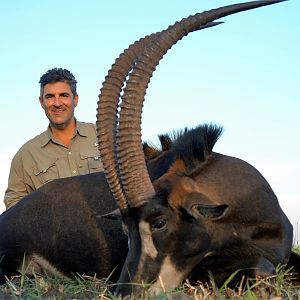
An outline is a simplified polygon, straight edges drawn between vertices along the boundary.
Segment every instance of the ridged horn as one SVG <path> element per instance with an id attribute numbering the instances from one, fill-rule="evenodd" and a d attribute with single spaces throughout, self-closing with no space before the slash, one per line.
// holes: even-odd
<path id="1" fill-rule="evenodd" d="M 118 112 L 120 95 L 126 78 L 134 65 L 135 61 L 144 48 L 146 44 L 155 38 L 155 33 L 151 35 L 141 39 L 128 47 L 116 60 L 109 71 L 103 83 L 100 91 L 97 112 L 97 137 L 101 156 L 106 177 L 113 195 L 118 204 L 121 209 L 126 208 L 127 202 L 120 182 L 115 154 L 115 144 L 118 119 Z"/>
<path id="2" fill-rule="evenodd" d="M 141 117 L 144 98 L 151 77 L 157 65 L 167 51 L 175 44 L 185 36 L 192 32 L 197 30 L 208 23 L 225 16 L 239 12 L 285 1 L 287 0 L 267 0 L 265 1 L 255 1 L 231 5 L 200 13 L 181 20 L 159 34 L 156 39 L 149 44 L 145 48 L 142 54 L 138 57 L 126 83 L 122 99 L 117 136 L 117 153 L 118 165 L 121 177 L 121 182 L 128 204 L 132 207 L 140 205 L 152 196 L 155 192 L 149 177 L 146 166 L 142 149 L 141 136 Z"/>
<path id="3" fill-rule="evenodd" d="M 102 85 L 100 92 L 97 111 L 97 136 L 99 144 L 99 148 L 107 180 L 113 195 L 119 206 L 122 210 L 127 207 L 127 201 L 123 191 L 122 185 L 119 179 L 119 173 L 115 151 L 116 141 L 116 135 L 118 120 L 118 112 L 120 95 L 126 78 L 134 66 L 137 59 L 147 45 L 157 38 L 160 33 L 154 33 L 137 41 L 126 49 L 116 60 L 109 71 Z M 205 26 L 206 27 L 210 27 L 220 23 L 212 23 Z"/>

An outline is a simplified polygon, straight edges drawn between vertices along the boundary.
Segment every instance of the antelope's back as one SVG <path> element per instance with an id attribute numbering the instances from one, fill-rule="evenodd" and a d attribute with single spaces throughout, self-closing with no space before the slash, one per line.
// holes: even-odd
<path id="1" fill-rule="evenodd" d="M 117 267 L 122 267 L 127 251 L 127 236 L 123 233 L 120 221 L 99 217 L 117 208 L 103 173 L 96 173 L 81 176 L 55 180 L 45 185 L 27 196 L 0 216 L 0 258 L 1 256 L 0 267 L 5 274 L 14 273 L 21 264 L 25 252 L 27 256 L 37 254 L 42 257 L 61 272 L 67 275 L 78 273 L 101 277 L 106 277 Z M 119 270 L 116 270 L 112 279 L 117 279 Z"/>

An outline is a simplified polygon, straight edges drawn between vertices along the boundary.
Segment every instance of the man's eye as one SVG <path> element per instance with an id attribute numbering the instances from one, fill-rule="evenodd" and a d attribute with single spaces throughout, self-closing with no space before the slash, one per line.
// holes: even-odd
<path id="1" fill-rule="evenodd" d="M 67 93 L 63 93 L 59 96 L 64 97 L 68 97 L 71 96 Z"/>
<path id="2" fill-rule="evenodd" d="M 152 221 L 151 227 L 152 231 L 159 230 L 163 229 L 166 225 L 167 224 L 167 220 L 163 218 L 159 219 L 158 219 L 153 222 Z"/>

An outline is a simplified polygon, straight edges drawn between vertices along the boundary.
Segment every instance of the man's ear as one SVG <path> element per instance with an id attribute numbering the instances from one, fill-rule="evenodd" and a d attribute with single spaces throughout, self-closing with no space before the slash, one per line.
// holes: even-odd
<path id="1" fill-rule="evenodd" d="M 41 96 L 39 96 L 39 100 L 40 104 L 42 107 L 43 108 L 44 108 L 43 99 L 43 97 Z"/>
<path id="2" fill-rule="evenodd" d="M 78 97 L 79 99 L 78 95 L 75 95 L 74 98 L 74 106 L 76 107 L 78 104 Z"/>

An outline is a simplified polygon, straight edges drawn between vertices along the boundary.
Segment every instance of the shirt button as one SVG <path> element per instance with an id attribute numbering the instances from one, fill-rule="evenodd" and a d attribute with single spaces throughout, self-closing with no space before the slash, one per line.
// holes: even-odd
<path id="1" fill-rule="evenodd" d="M 70 155 L 73 153 L 69 152 L 67 153 Z"/>
<path id="2" fill-rule="evenodd" d="M 76 170 L 73 170 L 73 174 L 76 174 Z"/>

